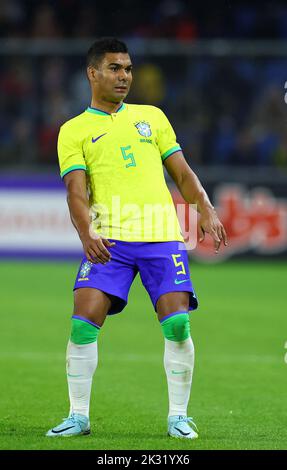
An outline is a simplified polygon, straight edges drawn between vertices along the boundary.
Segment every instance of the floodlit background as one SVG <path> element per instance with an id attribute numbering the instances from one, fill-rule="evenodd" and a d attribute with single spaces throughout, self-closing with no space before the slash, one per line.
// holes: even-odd
<path id="1" fill-rule="evenodd" d="M 286 448 L 287 322 L 286 317 L 287 201 L 287 7 L 284 1 L 252 3 L 242 1 L 194 2 L 183 0 L 101 2 L 97 1 L 60 0 L 54 1 L 0 0 L 0 271 L 2 300 L 0 358 L 5 385 L 1 402 L 0 449 L 81 448 L 112 449 L 186 449 L 190 444 L 166 440 L 167 395 L 162 362 L 163 339 L 147 295 L 137 279 L 132 289 L 129 304 L 123 314 L 107 320 L 100 337 L 101 359 L 96 375 L 92 406 L 93 437 L 80 440 L 49 442 L 42 435 L 68 412 L 64 359 L 72 303 L 72 286 L 81 257 L 81 245 L 69 219 L 64 188 L 59 176 L 56 147 L 59 126 L 90 105 L 90 90 L 85 74 L 85 53 L 96 37 L 113 35 L 127 42 L 134 65 L 134 84 L 126 102 L 156 105 L 163 109 L 173 125 L 188 162 L 200 178 L 218 211 L 229 235 L 229 245 L 215 257 L 210 239 L 190 252 L 191 274 L 200 302 L 200 308 L 191 318 L 192 333 L 197 353 L 190 409 L 201 430 L 201 439 L 191 446 L 202 449 Z M 169 180 L 175 203 L 180 201 L 177 191 Z"/>

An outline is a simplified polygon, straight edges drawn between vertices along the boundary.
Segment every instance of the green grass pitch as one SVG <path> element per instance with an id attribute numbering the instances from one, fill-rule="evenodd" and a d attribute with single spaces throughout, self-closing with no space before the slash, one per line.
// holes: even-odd
<path id="1" fill-rule="evenodd" d="M 94 380 L 91 408 L 92 435 L 73 438 L 45 438 L 45 432 L 68 414 L 67 388 L 65 374 L 65 350 L 70 328 L 70 316 L 72 309 L 72 286 L 79 263 L 11 262 L 0 263 L 1 291 L 1 333 L 0 350 L 1 372 L 0 427 L 0 449 L 146 449 L 178 450 L 195 449 L 287 449 L 287 365 L 284 360 L 287 337 L 286 295 L 286 263 L 232 262 L 215 265 L 191 265 L 191 273 L 200 302 L 200 309 L 191 315 L 191 329 L 196 351 L 196 361 L 189 413 L 195 419 L 200 431 L 200 438 L 195 441 L 176 440 L 166 437 L 167 390 L 163 365 L 163 337 L 148 297 L 138 278 L 131 289 L 128 307 L 119 315 L 107 319 L 99 338 L 99 364 Z"/>

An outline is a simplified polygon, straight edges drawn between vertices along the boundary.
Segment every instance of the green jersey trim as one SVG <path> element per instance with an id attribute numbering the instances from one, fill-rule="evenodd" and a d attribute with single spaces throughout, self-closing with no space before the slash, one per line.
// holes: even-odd
<path id="1" fill-rule="evenodd" d="M 172 154 L 178 151 L 181 151 L 182 150 L 180 146 L 178 145 L 173 147 L 167 151 L 161 156 L 162 160 L 163 161 Z"/>
<path id="2" fill-rule="evenodd" d="M 97 108 L 91 107 L 90 106 L 86 109 L 86 113 L 87 112 L 99 115 L 105 116 L 109 116 L 113 113 L 109 113 L 101 110 Z M 124 103 L 123 103 L 117 111 L 116 111 L 117 113 L 123 111 L 125 108 L 126 107 Z"/>
<path id="3" fill-rule="evenodd" d="M 86 170 L 86 166 L 82 165 L 74 165 L 61 172 L 61 178 L 62 178 L 68 173 L 75 170 Z"/>

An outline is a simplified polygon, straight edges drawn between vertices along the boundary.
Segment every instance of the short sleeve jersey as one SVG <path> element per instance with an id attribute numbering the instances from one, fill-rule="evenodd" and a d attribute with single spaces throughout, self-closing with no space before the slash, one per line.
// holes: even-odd
<path id="1" fill-rule="evenodd" d="M 174 153 L 181 150 L 172 127 L 164 113 L 158 108 L 153 106 L 122 104 L 117 112 L 110 114 L 95 108 L 89 107 L 83 113 L 68 121 L 61 127 L 58 139 L 58 153 L 61 177 L 74 170 L 85 170 L 87 178 L 87 191 L 88 191 L 94 230 L 105 237 L 119 240 L 145 242 L 178 240 L 183 241 L 172 198 L 166 183 L 163 170 L 163 162 Z"/>

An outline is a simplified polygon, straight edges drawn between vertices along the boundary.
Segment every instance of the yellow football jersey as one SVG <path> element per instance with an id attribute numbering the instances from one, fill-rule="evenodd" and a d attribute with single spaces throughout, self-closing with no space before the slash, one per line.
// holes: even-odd
<path id="1" fill-rule="evenodd" d="M 68 121 L 61 127 L 58 140 L 58 153 L 61 177 L 74 170 L 81 169 L 86 171 L 89 196 L 94 231 L 108 238 L 129 241 L 142 241 L 147 242 L 160 241 L 183 240 L 172 198 L 165 181 L 163 169 L 163 161 L 175 152 L 181 150 L 171 125 L 163 112 L 154 106 L 122 104 L 117 112 L 110 114 L 95 108 L 89 107 L 83 113 Z"/>

